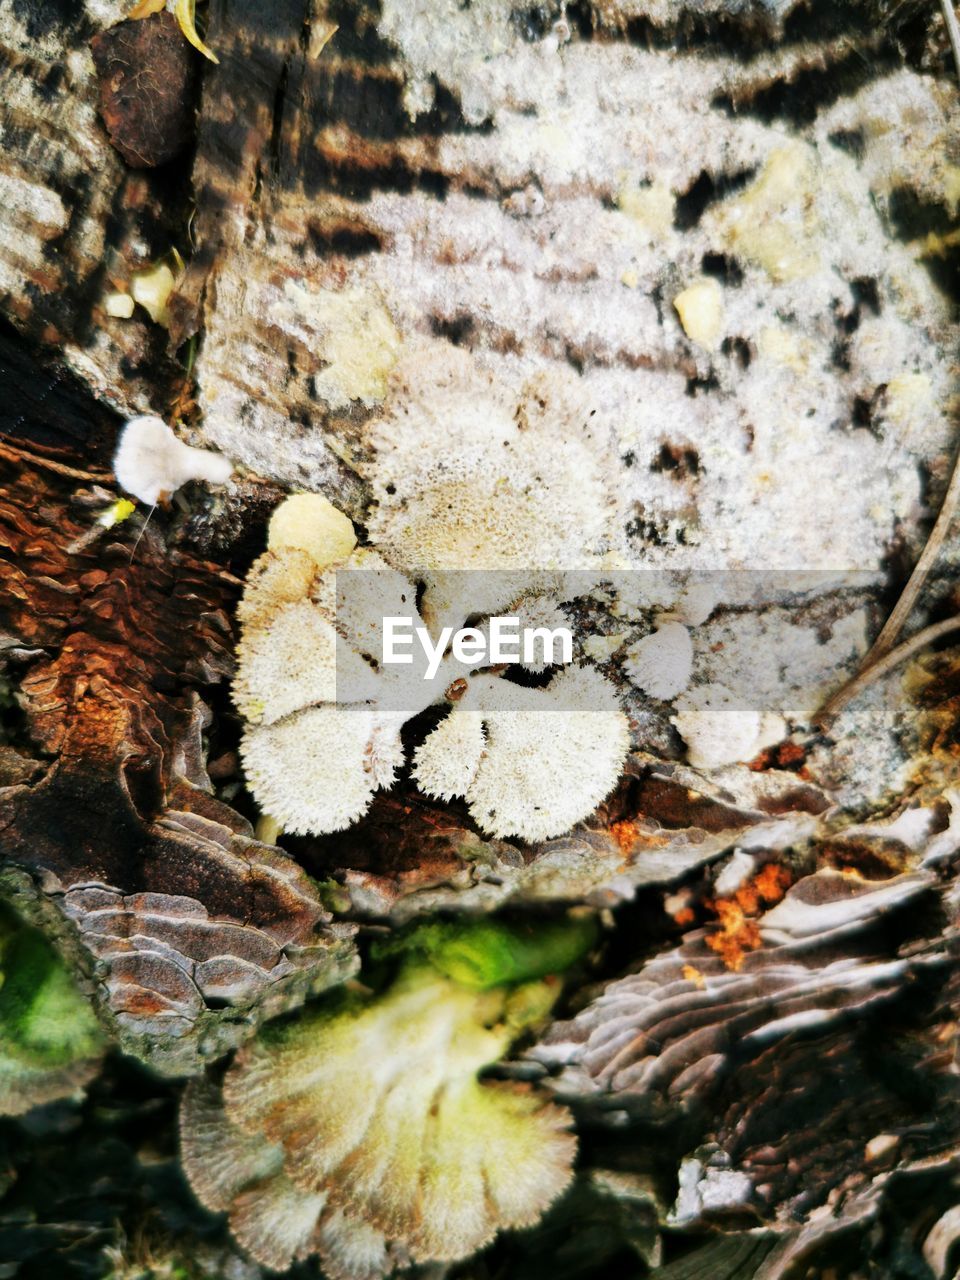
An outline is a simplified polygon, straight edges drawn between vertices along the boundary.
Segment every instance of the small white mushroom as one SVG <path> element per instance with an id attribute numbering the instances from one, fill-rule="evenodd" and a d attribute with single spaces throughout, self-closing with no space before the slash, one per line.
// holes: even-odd
<path id="1" fill-rule="evenodd" d="M 296 834 L 336 831 L 347 827 L 366 811 L 377 788 L 392 783 L 397 768 L 403 763 L 403 750 L 396 721 L 379 717 L 367 709 L 326 704 L 306 708 L 274 725 L 247 725 L 241 748 L 245 773 L 262 808 L 282 821 L 284 829 Z"/>
<path id="2" fill-rule="evenodd" d="M 672 612 L 677 620 L 691 627 L 696 627 L 707 621 L 719 601 L 719 590 L 714 582 L 694 582 L 687 586 Z"/>
<path id="3" fill-rule="evenodd" d="M 651 697 L 664 700 L 671 700 L 686 689 L 691 677 L 693 661 L 693 646 L 689 631 L 681 623 L 673 621 L 661 624 L 655 631 L 641 638 L 628 651 L 625 669 L 630 681 Z"/>
<path id="4" fill-rule="evenodd" d="M 195 479 L 217 485 L 226 483 L 233 470 L 232 463 L 222 454 L 185 445 L 159 417 L 144 415 L 129 420 L 122 431 L 114 458 L 114 472 L 121 487 L 142 502 L 153 505 L 171 495 L 184 484 Z"/>
<path id="5" fill-rule="evenodd" d="M 338 700 L 338 690 L 350 688 L 351 700 L 361 701 L 375 693 L 374 674 L 359 654 L 338 641 L 337 633 L 326 613 L 309 599 L 283 605 L 272 618 L 269 626 L 245 627 L 238 651 L 238 674 L 234 687 L 234 701 L 243 718 L 250 723 L 274 723 L 306 706 Z"/>
<path id="6" fill-rule="evenodd" d="M 428 736 L 415 753 L 413 773 L 419 788 L 428 795 L 445 801 L 466 794 L 476 774 L 484 748 L 485 738 L 482 714 L 461 705 L 457 705 Z"/>
<path id="7" fill-rule="evenodd" d="M 677 714 L 670 718 L 686 744 L 688 760 L 696 768 L 712 769 L 739 762 L 748 762 L 765 748 L 781 740 L 786 735 L 787 727 L 783 717 L 778 714 L 751 707 L 724 686 L 717 684 L 701 685 L 681 695 L 677 702 Z"/>
<path id="8" fill-rule="evenodd" d="M 545 689 L 528 689 L 494 677 L 477 677 L 468 696 L 471 706 L 481 710 L 488 739 L 476 773 L 465 792 L 472 817 L 484 830 L 498 837 L 517 836 L 532 842 L 559 835 L 590 814 L 615 786 L 629 746 L 628 726 L 613 686 L 592 667 L 565 667 Z"/>
<path id="9" fill-rule="evenodd" d="M 352 522 L 327 499 L 320 494 L 304 493 L 290 496 L 273 512 L 268 531 L 268 548 L 276 553 L 288 549 L 301 550 L 309 554 L 319 569 L 344 561 L 356 546 L 356 535 Z"/>

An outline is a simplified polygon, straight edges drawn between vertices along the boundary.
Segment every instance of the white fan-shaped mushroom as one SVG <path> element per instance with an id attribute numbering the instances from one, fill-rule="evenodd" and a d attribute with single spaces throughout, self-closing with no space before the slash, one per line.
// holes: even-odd
<path id="1" fill-rule="evenodd" d="M 625 670 L 631 681 L 651 697 L 663 700 L 672 699 L 686 689 L 691 677 L 693 661 L 693 646 L 689 631 L 680 622 L 665 622 L 653 632 L 643 637 L 628 650 Z"/>
<path id="2" fill-rule="evenodd" d="M 546 689 L 525 689 L 504 681 L 488 681 L 474 696 L 471 705 L 481 709 L 488 740 L 478 769 L 465 794 L 473 817 L 483 829 L 498 837 L 517 836 L 532 842 L 559 835 L 590 814 L 615 786 L 629 746 L 628 726 L 613 687 L 592 667 L 567 667 L 557 675 Z"/>
<path id="3" fill-rule="evenodd" d="M 688 760 L 694 767 L 711 769 L 734 763 L 749 761 L 765 748 L 781 740 L 787 732 L 786 724 L 781 715 L 749 706 L 723 685 L 709 684 L 697 687 L 682 695 L 676 703 L 677 713 L 670 718 L 686 744 Z"/>
<path id="4" fill-rule="evenodd" d="M 446 800 L 465 795 L 476 774 L 484 747 L 485 739 L 482 714 L 458 703 L 415 751 L 413 773 L 419 787 L 426 794 L 439 799 Z"/>
<path id="5" fill-rule="evenodd" d="M 339 830 L 354 822 L 366 810 L 377 787 L 391 780 L 404 757 L 396 726 L 384 726 L 371 710 L 327 704 L 308 708 L 275 724 L 248 725 L 240 748 L 245 771 L 261 809 L 278 819 L 288 831 L 301 834 Z"/>
<path id="6" fill-rule="evenodd" d="M 226 483 L 233 470 L 232 462 L 221 454 L 188 446 L 158 417 L 147 415 L 129 419 L 122 431 L 114 458 L 114 472 L 120 486 L 139 500 L 152 505 L 171 495 L 184 484 L 193 479 L 203 480 L 215 485 Z"/>

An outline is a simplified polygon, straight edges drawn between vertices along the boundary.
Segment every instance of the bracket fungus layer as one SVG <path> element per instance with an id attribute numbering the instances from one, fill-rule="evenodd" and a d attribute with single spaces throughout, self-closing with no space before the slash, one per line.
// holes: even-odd
<path id="1" fill-rule="evenodd" d="M 667 1220 L 675 1227 L 720 1227 L 743 1220 L 790 1236 L 803 1223 L 800 1239 L 812 1246 L 820 1232 L 845 1231 L 897 1193 L 891 1167 L 902 1177 L 936 1167 L 947 1145 L 955 1168 L 960 1102 L 951 1046 L 960 937 L 955 889 L 940 878 L 944 859 L 956 862 L 957 825 L 932 836 L 929 827 L 942 825 L 932 812 L 913 810 L 908 820 L 850 832 L 845 848 L 873 855 L 909 839 L 911 871 L 876 879 L 828 866 L 800 879 L 779 902 L 736 925 L 743 950 L 731 950 L 734 899 L 717 926 L 688 930 L 679 946 L 656 954 L 628 974 L 609 983 L 574 1019 L 554 1024 L 531 1054 L 557 1076 L 551 1083 L 557 1097 L 634 1136 L 632 1148 L 639 1158 L 646 1132 L 671 1134 L 677 1162 L 669 1177 L 677 1198 Z"/>
<path id="2" fill-rule="evenodd" d="M 0 446 L 0 578 L 3 636 L 0 646 L 22 719 L 15 745 L 0 741 L 0 857 L 30 872 L 67 917 L 88 961 L 97 961 L 92 991 L 98 1011 L 123 1048 L 164 1073 L 189 1073 L 252 1033 L 259 1018 L 291 1006 L 349 973 L 354 964 L 350 926 L 331 926 L 313 884 L 291 858 L 254 840 L 251 824 L 214 795 L 205 761 L 212 714 L 204 699 L 232 669 L 230 612 L 237 594 L 228 573 L 179 544 L 158 513 L 144 530 L 133 517 L 109 532 L 95 518 L 111 498 L 109 465 L 116 422 L 85 402 L 78 413 L 70 386 L 54 383 L 48 399 L 51 426 L 36 453 L 21 439 Z M 59 460 L 71 456 L 69 430 L 87 442 L 86 471 Z"/>
<path id="3" fill-rule="evenodd" d="M 453 707 L 414 753 L 413 774 L 425 793 L 444 799 L 465 795 L 472 818 L 489 834 L 536 840 L 558 835 L 589 814 L 615 786 L 629 746 L 627 723 L 613 686 L 592 668 L 571 667 L 558 672 L 544 688 L 526 688 L 481 666 L 462 678 L 446 652 L 432 680 L 402 679 L 383 660 L 382 620 L 389 614 L 408 616 L 412 625 L 423 626 L 415 584 L 374 549 L 356 548 L 351 522 L 320 495 L 296 495 L 282 504 L 272 518 L 267 550 L 253 566 L 239 611 L 243 627 L 233 696 L 246 724 L 242 752 L 247 778 L 262 809 L 291 833 L 322 833 L 344 829 L 367 811 L 377 789 L 390 787 L 405 758 L 400 728 L 434 703 Z M 429 558 L 421 607 L 435 631 L 453 614 L 463 623 L 471 612 L 460 583 L 477 583 L 487 608 L 521 605 L 525 592 L 543 590 L 538 571 L 507 575 L 515 601 L 500 577 L 450 571 L 465 553 L 461 547 L 449 562 Z M 337 587 L 337 570 L 365 580 L 344 599 Z M 466 485 L 474 514 L 482 510 L 487 490 Z M 479 529 L 456 513 L 452 527 L 475 540 Z M 503 512 L 493 512 L 487 534 L 512 526 Z M 508 556 L 506 567 L 517 570 L 534 548 L 531 541 L 522 554 Z M 402 559 L 402 536 L 394 534 L 387 547 L 398 562 Z M 422 513 L 425 528 L 434 529 L 435 513 L 429 501 Z M 482 558 L 485 543 L 471 553 Z"/>
<path id="4" fill-rule="evenodd" d="M 478 1073 L 499 1059 L 525 1028 L 544 1019 L 561 988 L 553 974 L 575 962 L 595 937 L 589 919 L 522 928 L 492 923 L 428 926 L 381 950 L 380 960 L 401 954 L 399 972 L 379 994 L 349 994 L 262 1029 L 228 1069 L 219 1089 L 208 1081 L 192 1082 L 184 1097 L 180 1123 L 184 1168 L 198 1196 L 209 1207 L 228 1210 L 232 1231 L 255 1258 L 275 1268 L 317 1251 L 330 1274 L 341 1275 L 339 1261 L 354 1248 L 363 1251 L 370 1273 L 381 1274 L 402 1258 L 423 1262 L 466 1258 L 503 1228 L 529 1226 L 569 1183 L 575 1146 L 568 1113 L 522 1085 L 479 1081 Z"/>

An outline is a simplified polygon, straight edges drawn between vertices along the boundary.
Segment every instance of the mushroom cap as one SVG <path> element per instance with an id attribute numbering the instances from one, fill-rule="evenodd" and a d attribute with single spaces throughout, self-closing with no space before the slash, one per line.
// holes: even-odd
<path id="1" fill-rule="evenodd" d="M 224 484 L 233 472 L 232 463 L 223 455 L 207 450 L 194 448 L 183 443 L 161 419 L 151 414 L 130 419 L 123 428 L 114 457 L 114 472 L 121 487 L 141 501 L 153 505 L 166 495 L 170 495 L 190 480 L 199 479 L 212 484 Z"/>
<path id="2" fill-rule="evenodd" d="M 463 989 L 426 967 L 408 967 L 385 996 L 333 1012 L 313 1009 L 291 1023 L 271 1026 L 241 1052 L 223 1080 L 225 1113 L 236 1126 L 284 1147 L 286 1175 L 307 1195 L 327 1194 L 334 1205 L 400 1243 L 416 1261 L 452 1260 L 470 1255 L 503 1227 L 530 1225 L 568 1183 L 575 1146 L 567 1113 L 527 1090 L 479 1082 L 476 1073 L 502 1055 L 514 1033 L 495 1019 L 506 1003 L 502 988 L 480 994 Z"/>
<path id="3" fill-rule="evenodd" d="M 693 646 L 690 633 L 681 622 L 667 622 L 659 625 L 655 631 L 641 638 L 628 650 L 625 670 L 631 681 L 651 697 L 668 701 L 680 694 L 689 685 L 693 664 Z"/>
<path id="4" fill-rule="evenodd" d="M 282 606 L 309 598 L 318 572 L 315 562 L 306 552 L 293 548 L 285 548 L 276 552 L 268 550 L 255 561 L 248 573 L 245 583 L 243 596 L 237 607 L 237 617 L 243 627 L 267 625 L 271 618 Z"/>
<path id="5" fill-rule="evenodd" d="M 282 604 L 268 624 L 245 627 L 237 652 L 238 666 L 233 692 L 235 704 L 248 724 L 272 724 L 311 705 L 344 701 L 359 702 L 376 696 L 376 674 L 360 655 L 339 637 L 326 610 L 309 600 Z"/>
<path id="6" fill-rule="evenodd" d="M 786 722 L 779 714 L 752 707 L 721 684 L 705 684 L 689 690 L 676 701 L 676 714 L 670 718 L 686 744 L 688 760 L 696 768 L 712 769 L 735 763 L 749 761 L 765 748 L 781 740 L 787 732 Z"/>
<path id="7" fill-rule="evenodd" d="M 443 800 L 465 795 L 476 774 L 485 745 L 483 715 L 458 703 L 414 752 L 413 774 L 419 788 L 427 795 Z"/>
<path id="8" fill-rule="evenodd" d="M 722 597 L 718 582 L 710 580 L 705 581 L 695 581 L 688 584 L 673 611 L 678 619 L 688 626 L 695 627 L 706 622 Z"/>
<path id="9" fill-rule="evenodd" d="M 308 600 L 284 604 L 277 610 L 269 624 L 245 628 L 237 652 L 237 675 L 233 688 L 234 702 L 243 719 L 252 724 L 271 724 L 314 703 L 336 701 L 337 634 L 324 612 Z"/>
<path id="10" fill-rule="evenodd" d="M 352 522 L 323 495 L 311 493 L 288 496 L 275 510 L 270 521 L 268 533 L 268 548 L 275 552 L 288 549 L 305 551 L 320 569 L 345 561 L 356 545 L 356 535 Z"/>
<path id="11" fill-rule="evenodd" d="M 329 832 L 346 828 L 366 810 L 377 787 L 390 783 L 404 758 L 396 719 L 386 721 L 368 708 L 325 704 L 309 707 L 274 724 L 248 724 L 240 747 L 244 769 L 260 807 L 293 833 Z"/>
<path id="12" fill-rule="evenodd" d="M 564 832 L 591 813 L 615 786 L 629 747 L 629 727 L 612 685 L 592 667 L 568 667 L 560 671 L 545 689 L 527 690 L 500 680 L 498 689 L 488 682 L 479 700 L 488 740 L 475 775 L 465 793 L 472 816 L 483 829 L 496 837 L 517 836 L 529 841 L 543 840 Z"/>
<path id="13" fill-rule="evenodd" d="M 368 1225 L 327 1206 L 327 1193 L 311 1194 L 294 1185 L 283 1171 L 283 1148 L 256 1134 L 248 1134 L 232 1123 L 225 1112 L 219 1086 L 207 1077 L 188 1082 L 180 1107 L 180 1143 L 182 1167 L 199 1201 L 213 1212 L 227 1211 L 231 1231 L 243 1248 L 262 1265 L 279 1271 L 317 1251 L 329 1280 L 374 1280 L 392 1269 L 384 1237 Z"/>
<path id="14" fill-rule="evenodd" d="M 466 696 L 427 737 L 414 756 L 414 776 L 426 792 L 444 799 L 465 795 L 473 818 L 483 830 L 498 837 L 515 836 L 534 842 L 562 833 L 587 816 L 615 786 L 629 747 L 628 725 L 612 685 L 592 667 L 568 667 L 560 671 L 545 689 L 532 689 L 482 674 L 470 679 Z"/>

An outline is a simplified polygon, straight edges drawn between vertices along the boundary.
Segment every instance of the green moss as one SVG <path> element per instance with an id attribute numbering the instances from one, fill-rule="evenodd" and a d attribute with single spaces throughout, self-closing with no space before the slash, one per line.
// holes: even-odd
<path id="1" fill-rule="evenodd" d="M 8 908 L 0 908 L 0 1053 L 33 1066 L 53 1068 L 94 1056 L 102 1050 L 103 1037 L 94 1014 L 51 945 L 38 930 L 23 924 Z"/>
<path id="2" fill-rule="evenodd" d="M 476 991 L 521 983 L 564 972 L 581 959 L 596 941 L 598 928 L 594 917 L 585 915 L 562 920 L 515 923 L 492 920 L 434 922 L 420 926 L 407 936 L 374 949 L 374 958 L 401 952 L 420 956 L 439 972 L 460 985 Z"/>

